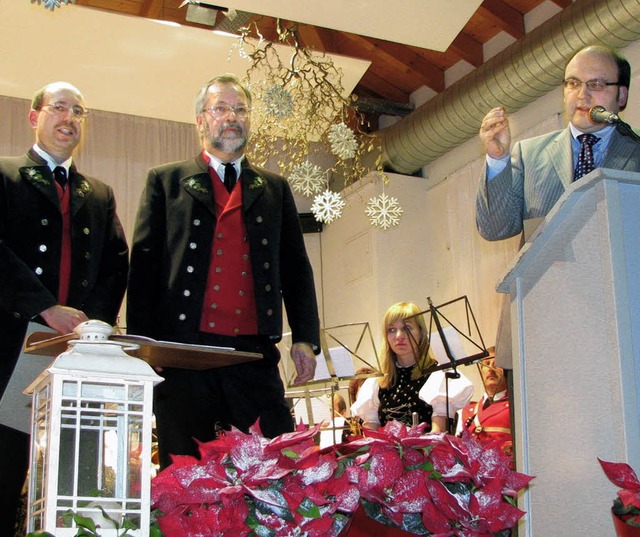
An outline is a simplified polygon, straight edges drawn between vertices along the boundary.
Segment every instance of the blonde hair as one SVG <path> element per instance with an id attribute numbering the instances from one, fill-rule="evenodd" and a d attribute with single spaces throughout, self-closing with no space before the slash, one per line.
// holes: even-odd
<path id="1" fill-rule="evenodd" d="M 412 379 L 416 379 L 422 376 L 427 369 L 436 362 L 428 345 L 427 328 L 419 307 L 415 303 L 399 302 L 388 308 L 383 318 L 382 329 L 383 333 L 382 352 L 382 363 L 381 368 L 384 376 L 379 380 L 380 387 L 385 389 L 394 386 L 397 380 L 396 369 L 396 356 L 389 346 L 387 335 L 388 328 L 393 324 L 399 321 L 408 320 L 415 323 L 419 330 L 419 341 L 412 342 L 416 356 L 416 363 L 412 372 Z"/>

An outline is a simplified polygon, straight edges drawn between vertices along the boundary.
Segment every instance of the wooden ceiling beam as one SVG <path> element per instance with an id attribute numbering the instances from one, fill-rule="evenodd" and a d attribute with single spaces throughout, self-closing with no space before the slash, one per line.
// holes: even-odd
<path id="1" fill-rule="evenodd" d="M 462 31 L 453 41 L 448 50 L 454 52 L 461 58 L 476 68 L 481 66 L 484 62 L 484 58 L 483 45 L 471 36 Z"/>
<path id="2" fill-rule="evenodd" d="M 144 0 L 141 6 L 139 14 L 140 16 L 148 18 L 158 19 L 161 17 L 164 7 L 164 0 Z"/>
<path id="3" fill-rule="evenodd" d="M 507 4 L 502 0 L 484 0 L 480 7 L 478 8 L 478 12 L 490 20 L 501 29 L 516 39 L 522 38 L 525 34 L 524 16 L 519 12 Z"/>
<path id="4" fill-rule="evenodd" d="M 397 84 L 404 80 L 411 80 L 413 85 L 426 85 L 437 92 L 443 91 L 445 87 L 444 72 L 407 47 L 396 43 L 365 37 L 350 33 L 342 32 L 340 41 L 336 42 L 337 47 L 336 52 L 370 60 L 372 64 L 368 71 L 375 72 L 382 78 L 393 80 Z"/>

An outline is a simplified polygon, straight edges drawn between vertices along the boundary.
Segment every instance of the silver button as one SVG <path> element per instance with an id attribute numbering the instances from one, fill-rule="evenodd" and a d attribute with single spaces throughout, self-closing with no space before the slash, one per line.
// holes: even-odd
<path id="1" fill-rule="evenodd" d="M 239 315 L 240 314 L 242 313 L 242 310 L 239 308 L 235 310 L 235 313 Z"/>
<path id="2" fill-rule="evenodd" d="M 238 328 L 234 328 L 233 331 L 236 335 L 237 334 L 240 332 L 240 329 Z"/>
<path id="3" fill-rule="evenodd" d="M 273 314 L 273 310 L 272 309 L 268 309 L 267 311 L 267 315 L 270 316 L 274 315 Z"/>
<path id="4" fill-rule="evenodd" d="M 215 286 L 214 284 L 213 290 L 215 291 L 219 291 L 220 289 L 220 285 L 216 284 Z"/>
<path id="5" fill-rule="evenodd" d="M 82 280 L 81 285 L 82 287 L 87 288 L 89 284 L 88 280 L 84 279 L 86 280 Z"/>
<path id="6" fill-rule="evenodd" d="M 38 275 L 42 275 L 44 271 L 43 270 L 41 267 L 36 267 L 35 271 L 34 272 Z"/>
<path id="7" fill-rule="evenodd" d="M 223 234 L 220 232 L 218 233 L 217 234 L 217 238 L 223 238 Z"/>
<path id="8" fill-rule="evenodd" d="M 210 328 L 214 328 L 215 326 L 215 322 L 209 322 L 208 324 Z"/>
<path id="9" fill-rule="evenodd" d="M 256 221 L 257 223 L 261 223 L 263 222 L 263 218 L 262 216 L 258 216 L 257 218 L 256 216 Z"/>
<path id="10" fill-rule="evenodd" d="M 242 259 L 246 261 L 246 259 L 247 261 L 249 257 L 248 254 L 244 254 L 242 257 Z"/>
<path id="11" fill-rule="evenodd" d="M 265 246 L 268 245 L 268 240 L 269 239 L 265 238 L 261 240 L 263 246 L 264 244 Z"/>
<path id="12" fill-rule="evenodd" d="M 220 273 L 222 272 L 222 268 L 220 267 L 216 267 L 215 271 L 216 273 Z"/>
<path id="13" fill-rule="evenodd" d="M 223 252 L 222 249 L 218 249 L 216 253 L 218 254 L 216 255 L 222 255 Z"/>
<path id="14" fill-rule="evenodd" d="M 270 268 L 270 264 L 269 262 L 265 262 L 263 265 L 263 266 L 265 269 L 269 269 Z"/>
<path id="15" fill-rule="evenodd" d="M 241 276 L 243 277 L 247 277 L 248 273 L 247 275 L 247 272 L 243 271 L 242 273 L 241 271 Z"/>
<path id="16" fill-rule="evenodd" d="M 194 219 L 193 223 L 195 227 L 196 226 L 200 226 L 201 222 L 199 219 Z"/>
<path id="17" fill-rule="evenodd" d="M 186 320 L 186 314 L 183 313 L 178 316 L 178 319 L 182 321 Z"/>
<path id="18" fill-rule="evenodd" d="M 195 242 L 191 242 L 189 245 L 189 248 L 193 250 L 197 248 L 197 244 Z"/>
<path id="19" fill-rule="evenodd" d="M 189 297 L 191 293 L 190 292 L 189 290 L 184 290 L 184 293 L 183 291 L 184 296 Z"/>
<path id="20" fill-rule="evenodd" d="M 41 225 L 43 226 L 47 226 L 49 222 L 48 223 L 48 219 L 45 218 L 41 220 Z"/>
<path id="21" fill-rule="evenodd" d="M 90 233 L 90 229 L 88 228 L 83 228 L 83 232 L 85 235 L 89 235 Z"/>
<path id="22" fill-rule="evenodd" d="M 194 267 L 192 266 L 187 266 L 187 269 L 186 269 L 188 273 L 193 273 L 194 271 Z"/>
<path id="23" fill-rule="evenodd" d="M 39 246 L 39 251 L 42 252 L 46 252 L 47 250 L 47 246 L 43 244 Z"/>
<path id="24" fill-rule="evenodd" d="M 84 255 L 85 259 L 89 260 L 91 257 L 91 253 L 87 251 Z"/>
<path id="25" fill-rule="evenodd" d="M 265 286 L 265 290 L 267 291 L 271 291 L 272 287 L 270 284 L 268 284 Z"/>
<path id="26" fill-rule="evenodd" d="M 245 295 L 245 291 L 241 290 L 239 292 L 239 296 L 243 296 Z"/>
<path id="27" fill-rule="evenodd" d="M 210 307 L 213 309 L 217 309 L 217 303 L 212 303 Z"/>

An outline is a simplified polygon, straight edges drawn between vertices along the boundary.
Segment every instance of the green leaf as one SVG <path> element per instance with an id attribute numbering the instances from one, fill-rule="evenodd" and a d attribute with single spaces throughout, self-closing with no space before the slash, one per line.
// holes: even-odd
<path id="1" fill-rule="evenodd" d="M 306 518 L 310 518 L 317 519 L 321 517 L 320 507 L 307 498 L 302 501 L 302 502 L 296 511 Z"/>

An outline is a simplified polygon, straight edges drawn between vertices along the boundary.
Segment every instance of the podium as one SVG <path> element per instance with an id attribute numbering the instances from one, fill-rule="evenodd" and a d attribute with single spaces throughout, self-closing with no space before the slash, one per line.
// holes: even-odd
<path id="1" fill-rule="evenodd" d="M 617 490 L 603 474 L 596 457 L 611 461 L 626 461 L 640 473 L 640 174 L 606 169 L 598 169 L 571 185 L 524 246 L 497 286 L 497 290 L 510 295 L 517 470 L 536 476 L 520 500 L 520 507 L 528 512 L 520 525 L 520 535 L 543 537 L 554 535 L 614 536 L 610 509 Z"/>

